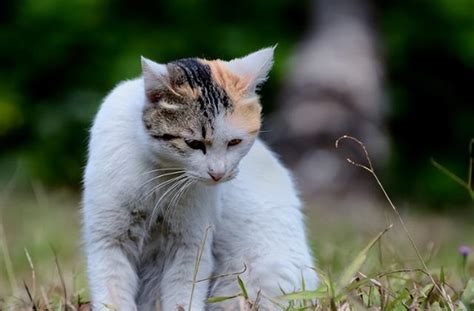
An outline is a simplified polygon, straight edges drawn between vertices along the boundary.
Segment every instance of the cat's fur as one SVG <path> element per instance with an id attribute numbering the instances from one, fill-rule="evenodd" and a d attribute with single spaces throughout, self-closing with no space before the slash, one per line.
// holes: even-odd
<path id="1" fill-rule="evenodd" d="M 306 240 L 300 201 L 289 173 L 257 137 L 260 126 L 260 102 L 255 90 L 265 80 L 273 62 L 273 47 L 228 62 L 186 59 L 163 65 L 142 58 L 143 77 L 119 84 L 104 100 L 91 131 L 88 162 L 84 179 L 83 232 L 86 250 L 89 282 L 94 309 L 98 310 L 113 306 L 120 310 L 153 310 L 158 299 L 162 311 L 176 310 L 181 307 L 187 310 L 190 302 L 192 310 L 234 310 L 238 303 L 236 299 L 217 304 L 205 304 L 208 296 L 232 296 L 240 292 L 235 275 L 203 280 L 215 275 L 230 274 L 247 269 L 240 275 L 252 300 L 261 292 L 261 297 L 272 297 L 302 288 L 303 280 L 307 289 L 314 289 L 318 279 L 312 268 L 313 260 Z M 272 309 L 269 299 L 261 298 L 261 309 Z M 200 249 L 202 253 L 196 276 L 193 269 Z"/>

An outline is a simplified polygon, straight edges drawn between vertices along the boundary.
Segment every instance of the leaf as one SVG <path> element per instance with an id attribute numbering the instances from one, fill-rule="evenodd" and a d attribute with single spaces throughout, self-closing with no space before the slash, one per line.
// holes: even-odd
<path id="1" fill-rule="evenodd" d="M 303 291 L 291 293 L 279 296 L 278 298 L 285 300 L 311 300 L 316 299 L 327 298 L 328 291 L 326 287 L 319 287 L 318 289 L 311 291 Z"/>
<path id="2" fill-rule="evenodd" d="M 474 278 L 471 278 L 468 282 L 465 288 L 461 297 L 461 302 L 462 300 L 463 304 L 469 308 L 472 308 L 474 305 Z"/>
<path id="3" fill-rule="evenodd" d="M 434 302 L 432 305 L 431 303 L 430 310 L 435 311 L 441 311 L 443 310 L 438 302 Z"/>
<path id="4" fill-rule="evenodd" d="M 468 309 L 462 302 L 458 302 L 458 304 L 455 310 L 458 311 L 468 311 Z"/>
<path id="5" fill-rule="evenodd" d="M 440 275 L 440 282 L 441 284 L 445 284 L 445 275 L 444 268 L 445 267 L 441 266 Z"/>
<path id="6" fill-rule="evenodd" d="M 368 252 L 373 246 L 386 232 L 392 228 L 392 225 L 391 225 L 381 232 L 361 251 L 347 267 L 342 273 L 338 285 L 339 290 L 349 285 L 353 277 L 360 269 L 366 260 Z"/>
<path id="7" fill-rule="evenodd" d="M 240 277 L 241 276 L 237 276 L 238 283 L 240 288 L 241 288 L 243 297 L 247 300 L 249 299 L 248 293 L 245 287 L 244 283 Z"/>
<path id="8" fill-rule="evenodd" d="M 393 300 L 388 303 L 386 307 L 386 310 L 406 310 L 406 309 L 403 305 L 404 300 L 410 299 L 409 298 L 409 292 L 406 290 L 401 290 L 403 291 L 399 292 L 397 297 Z"/>
<path id="9" fill-rule="evenodd" d="M 428 284 L 422 288 L 420 292 L 421 292 L 421 293 L 424 297 L 428 297 L 429 294 L 433 291 L 434 285 L 432 284 Z"/>
<path id="10" fill-rule="evenodd" d="M 209 297 L 207 300 L 208 303 L 216 303 L 232 299 L 239 297 L 241 295 L 235 295 L 233 296 L 223 296 Z"/>

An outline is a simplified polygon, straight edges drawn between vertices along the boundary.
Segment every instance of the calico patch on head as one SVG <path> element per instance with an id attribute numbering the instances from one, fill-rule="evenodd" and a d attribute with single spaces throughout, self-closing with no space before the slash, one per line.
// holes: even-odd
<path id="1" fill-rule="evenodd" d="M 221 60 L 209 60 L 194 58 L 181 59 L 164 65 L 142 58 L 142 65 L 146 97 L 148 101 L 143 113 L 143 121 L 146 129 L 151 136 L 169 141 L 173 146 L 173 137 L 198 139 L 211 142 L 216 130 L 216 120 L 222 119 L 232 125 L 245 131 L 251 135 L 257 135 L 261 125 L 260 119 L 261 107 L 256 91 L 257 86 L 264 82 L 271 67 L 273 56 L 273 48 L 267 48 L 251 54 L 245 57 L 226 62 Z M 180 143 L 176 143 L 174 147 L 181 149 Z"/>

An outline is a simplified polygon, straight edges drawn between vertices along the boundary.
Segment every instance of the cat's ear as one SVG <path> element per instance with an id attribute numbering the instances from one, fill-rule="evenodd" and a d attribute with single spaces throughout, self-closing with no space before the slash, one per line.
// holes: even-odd
<path id="1" fill-rule="evenodd" d="M 141 59 L 142 72 L 144 81 L 145 93 L 150 102 L 156 102 L 158 98 L 156 97 L 164 90 L 170 88 L 169 76 L 167 66 L 165 65 L 154 62 L 142 56 Z"/>
<path id="2" fill-rule="evenodd" d="M 235 59 L 227 62 L 227 66 L 230 71 L 243 79 L 247 81 L 247 92 L 255 92 L 259 86 L 267 80 L 268 74 L 272 67 L 274 51 L 276 47 L 276 44 L 275 46 L 259 50 L 244 57 Z"/>

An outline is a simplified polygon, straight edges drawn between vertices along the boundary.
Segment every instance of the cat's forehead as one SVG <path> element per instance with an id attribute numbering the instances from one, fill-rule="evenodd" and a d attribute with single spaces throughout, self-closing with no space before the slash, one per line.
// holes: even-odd
<path id="1" fill-rule="evenodd" d="M 215 117 L 222 112 L 228 110 L 232 110 L 233 104 L 228 95 L 227 90 L 221 85 L 217 81 L 210 65 L 203 60 L 195 58 L 179 59 L 173 62 L 168 65 L 168 69 L 171 74 L 173 86 L 181 91 L 185 96 L 190 97 L 197 103 L 199 108 L 204 115 L 209 118 Z"/>
<path id="2" fill-rule="evenodd" d="M 229 71 L 224 61 L 218 60 L 211 60 L 196 58 L 186 58 L 174 61 L 168 64 L 168 69 L 172 82 L 175 87 L 184 91 L 188 88 L 189 95 L 196 97 L 201 100 L 203 105 L 209 105 L 209 108 L 219 112 L 220 108 L 232 110 L 234 102 L 239 100 L 245 94 L 245 90 L 248 85 L 247 79 L 238 76 Z"/>
<path id="3" fill-rule="evenodd" d="M 223 61 L 219 60 L 210 60 L 195 58 L 186 58 L 174 61 L 168 64 L 168 69 L 173 87 L 182 95 L 190 100 L 196 106 L 194 110 L 198 108 L 199 114 L 206 119 L 211 128 L 213 128 L 214 120 L 220 115 L 229 115 L 233 114 L 239 104 L 243 99 L 247 82 L 244 78 L 235 75 L 229 71 Z"/>
<path id="4" fill-rule="evenodd" d="M 167 64 L 167 68 L 169 76 L 170 88 L 164 90 L 158 98 L 158 106 L 151 105 L 144 113 L 144 121 L 150 128 L 155 125 L 156 132 L 178 133 L 189 133 L 197 137 L 202 136 L 203 139 L 212 139 L 216 133 L 224 128 L 241 128 L 250 133 L 254 132 L 260 128 L 260 105 L 257 96 L 250 96 L 246 93 L 247 81 L 243 78 L 235 75 L 228 70 L 224 62 L 219 60 L 208 60 L 196 58 L 187 58 L 174 61 Z M 227 122 L 216 122 L 223 119 Z"/>

